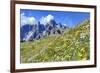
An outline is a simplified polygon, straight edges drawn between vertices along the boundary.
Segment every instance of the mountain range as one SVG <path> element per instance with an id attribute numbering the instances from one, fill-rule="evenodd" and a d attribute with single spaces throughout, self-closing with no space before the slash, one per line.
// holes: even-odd
<path id="1" fill-rule="evenodd" d="M 20 33 L 21 31 L 20 35 L 21 41 L 29 41 L 36 40 L 37 38 L 37 40 L 47 36 L 52 35 L 63 34 L 63 33 L 65 29 L 70 28 L 68 26 L 61 23 L 57 23 L 55 20 L 51 19 L 50 21 L 44 24 L 42 24 L 38 21 L 37 23 L 32 25 L 28 24 L 26 24 L 20 28 Z"/>

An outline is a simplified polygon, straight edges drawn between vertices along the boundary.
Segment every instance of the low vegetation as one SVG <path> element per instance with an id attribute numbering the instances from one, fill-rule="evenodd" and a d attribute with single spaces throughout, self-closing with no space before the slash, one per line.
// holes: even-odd
<path id="1" fill-rule="evenodd" d="M 90 40 L 90 22 L 89 20 L 85 20 L 85 21 L 78 25 L 72 28 L 66 29 L 65 32 L 61 35 L 51 35 L 47 37 L 42 38 L 38 40 L 33 41 L 21 42 L 21 50 L 20 48 L 21 53 L 20 51 L 21 57 L 21 63 L 27 63 L 42 62 L 51 62 L 66 61 L 72 61 L 87 60 L 90 58 L 90 42 L 89 44 Z"/>

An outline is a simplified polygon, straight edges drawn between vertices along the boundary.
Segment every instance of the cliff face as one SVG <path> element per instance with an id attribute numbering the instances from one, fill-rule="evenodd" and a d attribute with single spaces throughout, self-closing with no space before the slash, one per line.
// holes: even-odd
<path id="1" fill-rule="evenodd" d="M 41 38 L 46 37 L 50 35 L 62 34 L 64 30 L 68 28 L 69 27 L 62 25 L 64 24 L 59 23 L 61 24 L 55 22 L 55 20 L 51 20 L 47 23 L 46 24 L 42 24 L 39 22 L 36 24 L 32 25 L 28 25 L 28 24 L 21 27 L 21 31 L 20 36 L 21 34 L 20 38 L 21 36 L 21 41 L 28 41 L 37 40 Z"/>

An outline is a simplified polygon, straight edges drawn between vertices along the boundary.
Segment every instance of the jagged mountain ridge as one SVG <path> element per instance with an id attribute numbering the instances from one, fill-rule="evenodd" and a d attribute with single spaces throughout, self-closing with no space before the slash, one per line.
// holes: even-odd
<path id="1" fill-rule="evenodd" d="M 69 27 L 62 25 L 64 24 L 58 23 L 57 24 L 55 20 L 51 20 L 47 23 L 45 24 L 41 24 L 39 21 L 37 24 L 31 25 L 27 24 L 21 27 L 21 35 L 20 33 L 21 37 L 20 35 L 21 41 L 28 41 L 42 38 L 43 37 L 48 36 L 54 34 L 52 35 L 56 34 L 54 35 L 58 34 L 62 34 L 65 29 Z"/>

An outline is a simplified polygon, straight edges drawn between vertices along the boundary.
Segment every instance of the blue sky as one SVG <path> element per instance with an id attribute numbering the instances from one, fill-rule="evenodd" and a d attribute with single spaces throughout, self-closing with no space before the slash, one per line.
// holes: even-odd
<path id="1" fill-rule="evenodd" d="M 35 21 L 33 22 L 37 21 L 41 21 L 41 18 L 45 18 L 49 15 L 50 16 L 58 23 L 66 24 L 67 26 L 72 27 L 85 20 L 85 19 L 89 19 L 90 17 L 90 13 L 86 12 L 75 12 L 61 11 L 54 11 L 40 10 L 33 10 L 25 9 L 21 9 L 20 12 L 21 16 L 23 13 L 23 18 L 21 19 L 22 23 L 22 24 L 27 23 L 25 21 L 27 20 L 28 23 L 29 20 L 26 18 L 30 18 L 30 22 L 30 23 L 34 23 L 31 21 Z"/>

